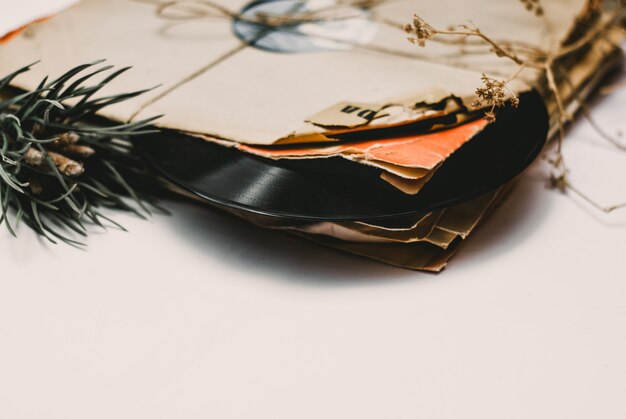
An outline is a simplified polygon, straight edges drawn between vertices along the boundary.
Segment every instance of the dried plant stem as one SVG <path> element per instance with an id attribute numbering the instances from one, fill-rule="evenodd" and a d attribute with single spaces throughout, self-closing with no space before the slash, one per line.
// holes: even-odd
<path id="1" fill-rule="evenodd" d="M 550 186 L 563 192 L 571 190 L 593 206 L 605 212 L 609 212 L 626 207 L 626 203 L 607 207 L 602 206 L 571 184 L 562 151 L 565 134 L 565 124 L 573 118 L 567 111 L 555 76 L 560 60 L 591 45 L 593 41 L 616 27 L 624 16 L 624 11 L 620 3 L 617 8 L 606 21 L 591 30 L 579 39 L 551 53 L 546 52 L 534 47 L 525 45 L 515 48 L 515 43 L 505 43 L 494 40 L 480 31 L 478 27 L 463 25 L 460 29 L 442 30 L 433 27 L 417 15 L 414 15 L 413 22 L 404 26 L 404 30 L 410 35 L 409 41 L 422 47 L 430 40 L 441 40 L 437 35 L 461 37 L 450 42 L 462 45 L 469 38 L 477 39 L 488 46 L 497 56 L 509 59 L 521 68 L 507 81 L 499 81 L 482 75 L 483 87 L 476 89 L 477 98 L 474 106 L 490 106 L 490 110 L 484 114 L 489 121 L 495 120 L 494 110 L 503 104 L 506 90 L 515 99 L 515 94 L 508 89 L 507 84 L 518 76 L 521 71 L 527 67 L 542 70 L 545 74 L 548 92 L 553 95 L 557 108 L 557 123 L 558 129 L 556 151 L 548 161 L 555 171 L 550 177 Z M 621 150 L 626 150 L 625 146 L 603 131 L 595 122 L 580 96 L 574 93 L 583 113 L 600 135 Z M 539 1 L 522 1 L 527 9 L 534 12 L 539 16 L 544 13 Z M 573 85 L 565 73 L 559 75 L 574 92 Z"/>
<path id="2" fill-rule="evenodd" d="M 265 13 L 259 13 L 251 17 L 245 16 L 218 3 L 210 0 L 176 0 L 165 2 L 146 0 L 133 0 L 139 2 L 157 5 L 157 15 L 172 20 L 183 20 L 213 18 L 224 18 L 235 21 L 241 21 L 279 29 L 299 24 L 341 20 L 359 17 L 358 9 L 370 10 L 391 0 L 344 0 L 316 10 L 298 11 L 291 15 L 277 15 Z"/>
<path id="3" fill-rule="evenodd" d="M 626 202 L 620 204 L 608 206 L 603 206 L 599 204 L 577 188 L 566 180 L 566 188 L 570 191 L 574 193 L 595 208 L 603 212 L 608 213 L 614 212 L 614 211 L 626 208 Z"/>
<path id="4" fill-rule="evenodd" d="M 608 206 L 604 206 L 600 204 L 573 184 L 569 179 L 569 175 L 563 154 L 563 146 L 565 135 L 565 129 L 564 124 L 572 118 L 564 109 L 561 97 L 554 80 L 554 74 L 555 64 L 550 59 L 546 64 L 546 74 L 550 90 L 554 93 L 557 104 L 558 119 L 556 124 L 558 124 L 557 147 L 552 158 L 548 159 L 549 164 L 557 171 L 551 175 L 549 184 L 551 188 L 556 189 L 563 193 L 571 191 L 595 208 L 605 213 L 609 213 L 621 209 L 626 208 L 626 203 Z M 626 147 L 602 130 L 592 117 L 590 111 L 571 81 L 566 74 L 561 74 L 562 78 L 572 91 L 581 111 L 590 124 L 599 135 L 610 142 L 620 150 L 626 151 Z"/>
<path id="5" fill-rule="evenodd" d="M 551 179 L 551 185 L 563 192 L 570 190 L 595 208 L 603 212 L 608 213 L 621 209 L 626 208 L 626 203 L 608 206 L 603 206 L 572 184 L 569 179 L 562 152 L 562 147 L 564 135 L 564 128 L 562 123 L 559 123 L 559 139 L 554 159 L 550 163 L 560 172 Z M 620 150 L 626 151 L 626 146 L 621 143 L 603 130 L 595 121 L 587 104 L 581 96 L 580 92 L 576 89 L 567 75 L 561 72 L 561 76 L 571 91 L 579 106 L 579 109 L 595 131 L 603 138 L 608 141 Z"/>
<path id="6" fill-rule="evenodd" d="M 507 57 L 520 66 L 524 66 L 531 67 L 536 66 L 532 63 L 529 63 L 525 60 L 521 58 L 516 54 L 508 49 L 503 47 L 495 41 L 483 33 L 476 27 L 464 27 L 468 30 L 463 31 L 455 30 L 443 30 L 435 29 L 435 34 L 469 37 L 476 37 L 481 39 L 492 47 L 494 52 L 501 57 Z"/>
<path id="7" fill-rule="evenodd" d="M 624 80 L 619 82 L 611 84 L 600 89 L 600 94 L 604 95 L 608 95 L 620 90 L 625 87 L 626 87 L 626 80 Z"/>
<path id="8" fill-rule="evenodd" d="M 560 125 L 571 120 L 571 115 L 568 114 L 563 103 L 555 78 L 554 73 L 554 60 L 548 59 L 544 65 L 545 72 L 549 90 L 554 96 L 557 105 L 559 120 L 559 125 Z"/>
<path id="9" fill-rule="evenodd" d="M 618 26 L 620 21 L 624 18 L 624 11 L 622 7 L 618 7 L 604 23 L 598 26 L 573 43 L 561 47 L 558 51 L 551 55 L 552 60 L 555 61 L 588 46 L 592 42 L 597 39 L 609 30 Z"/>
<path id="10" fill-rule="evenodd" d="M 573 85 L 567 75 L 560 71 L 561 76 L 568 86 L 579 106 L 581 112 L 594 130 L 604 139 L 609 142 L 621 151 L 626 151 L 626 145 L 621 143 L 618 139 L 608 133 L 598 124 L 593 116 L 589 107 L 580 93 Z"/>

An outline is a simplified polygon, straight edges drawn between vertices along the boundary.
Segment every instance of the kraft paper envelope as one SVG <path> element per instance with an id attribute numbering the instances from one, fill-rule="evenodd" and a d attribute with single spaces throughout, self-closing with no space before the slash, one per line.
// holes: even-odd
<path id="1" fill-rule="evenodd" d="M 402 242 L 347 242 L 327 234 L 328 230 L 316 232 L 321 234 L 311 234 L 301 229 L 295 224 L 290 224 L 278 219 L 221 207 L 221 209 L 261 227 L 288 232 L 324 245 L 380 261 L 392 265 L 410 269 L 438 272 L 443 270 L 457 249 L 459 244 L 473 232 L 488 213 L 506 199 L 514 184 L 512 182 L 496 191 L 442 211 L 433 212 L 414 218 L 410 217 L 404 220 L 378 223 L 353 222 L 341 223 L 327 223 L 326 226 L 334 225 L 348 228 L 366 235 L 384 237 L 386 233 L 392 238 L 394 232 L 424 239 L 423 240 Z M 172 191 L 195 201 L 200 199 L 196 196 L 171 184 L 167 184 Z M 306 223 L 299 226 L 304 227 Z"/>
<path id="2" fill-rule="evenodd" d="M 396 26 L 410 22 L 414 13 L 418 13 L 434 26 L 446 29 L 451 24 L 473 22 L 492 38 L 524 42 L 531 45 L 556 48 L 585 4 L 585 0 L 544 0 L 545 16 L 540 18 L 525 10 L 518 0 L 484 0 L 390 1 L 372 9 L 369 20 L 362 18 L 356 37 L 333 42 L 328 33 L 318 34 L 319 27 L 309 24 L 306 36 L 299 36 L 320 50 L 312 52 L 292 53 L 268 51 L 249 45 L 233 32 L 233 22 L 226 18 L 170 20 L 158 15 L 156 3 L 125 0 L 86 0 L 47 21 L 34 25 L 0 50 L 0 75 L 37 60 L 42 62 L 16 80 L 16 87 L 33 89 L 45 75 L 61 74 L 71 66 L 106 58 L 114 65 L 135 67 L 110 87 L 117 91 L 131 91 L 157 85 L 161 87 L 134 99 L 105 109 L 101 115 L 116 120 L 133 120 L 164 114 L 157 124 L 163 127 L 244 143 L 268 145 L 287 138 L 325 132 L 326 128 L 309 122 L 311 117 L 340 103 L 389 104 L 413 95 L 414 103 L 434 91 L 471 98 L 483 72 L 504 78 L 516 72 L 517 65 L 486 50 L 484 54 L 459 55 L 459 46 L 432 42 L 423 49 L 409 43 L 404 32 Z M 526 68 L 512 87 L 521 91 L 539 84 L 542 74 Z M 234 0 L 216 0 L 225 8 L 238 12 L 250 1 Z M 327 4 L 329 0 L 311 0 L 311 5 Z M 427 100 L 441 100 L 444 93 Z"/>
<path id="3" fill-rule="evenodd" d="M 457 250 L 463 239 L 476 229 L 482 220 L 495 208 L 505 200 L 511 185 L 507 185 L 495 194 L 489 194 L 477 199 L 474 204 L 469 203 L 456 207 L 461 211 L 465 211 L 467 206 L 474 206 L 467 214 L 464 221 L 455 224 L 458 228 L 464 223 L 463 232 L 454 240 L 448 243 L 446 238 L 431 235 L 429 240 L 406 243 L 388 243 L 348 242 L 324 235 L 301 233 L 294 233 L 321 244 L 403 268 L 435 272 L 439 272 L 443 270 Z M 470 215 L 474 210 L 479 211 L 480 214 Z M 438 239 L 443 242 L 437 243 Z"/>
<path id="4" fill-rule="evenodd" d="M 316 235 L 330 236 L 343 241 L 366 243 L 406 243 L 427 242 L 444 249 L 450 246 L 455 239 L 460 238 L 465 239 L 477 225 L 487 211 L 493 204 L 500 192 L 496 191 L 441 211 L 431 213 L 424 217 L 420 217 L 412 228 L 403 230 L 390 230 L 357 222 L 327 222 L 299 225 L 285 225 L 275 226 L 259 223 L 270 227 Z"/>

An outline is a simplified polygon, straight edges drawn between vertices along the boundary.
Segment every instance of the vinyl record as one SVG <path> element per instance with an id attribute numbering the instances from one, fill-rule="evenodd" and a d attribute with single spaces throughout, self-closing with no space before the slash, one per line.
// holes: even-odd
<path id="1" fill-rule="evenodd" d="M 138 140 L 137 146 L 148 163 L 162 175 L 179 186 L 214 204 L 267 216 L 280 217 L 291 220 L 329 221 L 350 220 L 383 220 L 415 215 L 451 206 L 494 190 L 516 177 L 535 159 L 545 144 L 548 130 L 548 115 L 542 100 L 537 92 L 523 94 L 518 109 L 507 108 L 498 113 L 497 121 L 489 126 L 450 157 L 416 196 L 406 195 L 379 178 L 379 170 L 350 162 L 340 157 L 323 159 L 287 160 L 276 161 L 255 156 L 175 132 L 165 132 Z"/>

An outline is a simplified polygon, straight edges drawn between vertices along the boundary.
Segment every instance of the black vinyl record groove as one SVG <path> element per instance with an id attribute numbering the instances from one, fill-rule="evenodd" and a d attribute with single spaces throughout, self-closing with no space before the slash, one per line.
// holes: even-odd
<path id="1" fill-rule="evenodd" d="M 383 220 L 416 215 L 454 205 L 494 190 L 516 177 L 536 158 L 545 144 L 548 130 L 548 115 L 539 93 L 531 92 L 521 96 L 519 109 L 506 108 L 498 113 L 497 121 L 489 126 L 450 157 L 436 173 L 419 194 L 412 196 L 404 194 L 379 178 L 379 170 L 350 162 L 340 157 L 308 160 L 284 160 L 276 161 L 251 155 L 197 138 L 170 131 L 138 140 L 136 145 L 149 164 L 167 179 L 213 204 L 263 215 L 295 220 L 328 221 L 351 220 Z"/>

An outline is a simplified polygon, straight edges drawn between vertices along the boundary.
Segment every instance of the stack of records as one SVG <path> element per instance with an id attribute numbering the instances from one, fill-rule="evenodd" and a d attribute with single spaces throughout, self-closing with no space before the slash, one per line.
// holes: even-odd
<path id="1" fill-rule="evenodd" d="M 111 63 L 135 67 L 111 87 L 122 91 L 161 85 L 143 95 L 104 109 L 101 116 L 116 121 L 135 121 L 162 114 L 156 123 L 163 131 L 136 144 L 149 163 L 180 190 L 264 227 L 291 232 L 329 246 L 407 268 L 440 272 L 456 249 L 509 192 L 516 177 L 539 155 L 547 139 L 558 128 L 565 113 L 573 113 L 581 100 L 617 62 L 622 31 L 607 23 L 610 15 L 597 0 L 547 0 L 539 2 L 472 0 L 409 1 L 362 0 L 170 1 L 86 0 L 45 22 L 33 25 L 0 51 L 0 71 L 6 72 L 40 58 L 42 63 L 14 81 L 17 88 L 34 89 L 44 75 L 61 73 L 69 66 L 107 57 Z M 449 29 L 450 24 L 469 25 Z"/>

